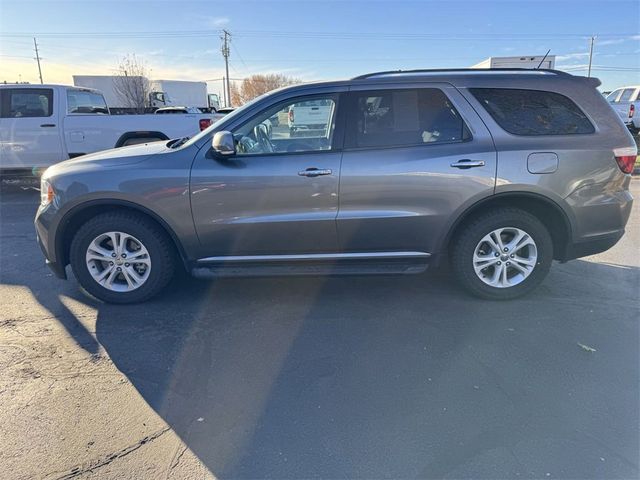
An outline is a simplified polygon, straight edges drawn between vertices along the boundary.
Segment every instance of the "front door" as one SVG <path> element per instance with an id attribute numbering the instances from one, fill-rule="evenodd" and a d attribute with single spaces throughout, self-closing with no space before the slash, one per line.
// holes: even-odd
<path id="1" fill-rule="evenodd" d="M 62 142 L 60 131 L 62 126 L 58 125 L 54 111 L 54 93 L 52 88 L 17 88 L 3 89 L 2 102 L 2 126 L 0 144 L 0 168 L 22 168 L 45 167 L 64 160 Z"/>
<path id="2" fill-rule="evenodd" d="M 468 103 L 454 87 L 446 84 L 420 84 L 403 87 L 382 85 L 374 90 L 367 86 L 352 87 L 348 100 L 340 189 L 340 208 L 337 221 L 341 250 L 348 252 L 417 252 L 432 254 L 455 214 L 478 199 L 492 194 L 495 186 L 496 152 L 489 131 Z"/>
<path id="3" fill-rule="evenodd" d="M 338 104 L 338 94 L 323 94 L 307 97 L 296 97 L 266 109 L 233 130 L 237 153 L 229 158 L 220 158 L 208 146 L 201 149 L 193 165 L 190 190 L 193 216 L 201 247 L 201 257 L 307 254 L 336 252 L 338 245 L 335 219 L 338 211 L 338 181 L 340 172 L 341 152 L 336 146 L 336 115 Z M 323 117 L 295 131 L 289 127 L 290 112 L 304 108 L 311 100 L 323 105 Z"/>

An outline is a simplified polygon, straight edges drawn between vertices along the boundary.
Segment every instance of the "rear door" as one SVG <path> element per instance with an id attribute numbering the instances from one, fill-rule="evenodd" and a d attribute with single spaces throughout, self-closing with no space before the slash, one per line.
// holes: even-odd
<path id="1" fill-rule="evenodd" d="M 349 96 L 340 184 L 340 206 L 337 220 L 340 248 L 347 252 L 422 252 L 432 254 L 457 212 L 479 199 L 492 194 L 495 186 L 496 152 L 488 130 L 468 103 L 452 85 L 438 83 L 380 86 L 373 90 L 368 86 L 353 86 Z"/>
<path id="2" fill-rule="evenodd" d="M 58 101 L 52 88 L 20 88 L 3 89 L 2 124 L 0 143 L 1 159 L 0 168 L 22 168 L 45 167 L 63 160 L 63 149 L 60 128 L 54 115 L 54 102 Z"/>

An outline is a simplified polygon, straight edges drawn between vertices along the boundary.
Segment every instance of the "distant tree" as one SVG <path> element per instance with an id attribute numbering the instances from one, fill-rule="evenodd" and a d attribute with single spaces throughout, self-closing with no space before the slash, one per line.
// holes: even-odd
<path id="1" fill-rule="evenodd" d="M 299 79 L 289 77 L 283 74 L 256 74 L 246 78 L 238 85 L 234 82 L 230 87 L 231 93 L 231 99 L 233 106 L 239 106 L 263 94 L 275 89 L 289 85 L 300 83 Z"/>
<path id="2" fill-rule="evenodd" d="M 148 78 L 148 70 L 144 62 L 140 60 L 134 55 L 128 55 L 120 61 L 116 68 L 116 74 L 114 80 L 114 91 L 124 106 L 128 108 L 133 108 L 138 113 L 144 113 L 146 108 L 149 104 L 150 84 Z"/>

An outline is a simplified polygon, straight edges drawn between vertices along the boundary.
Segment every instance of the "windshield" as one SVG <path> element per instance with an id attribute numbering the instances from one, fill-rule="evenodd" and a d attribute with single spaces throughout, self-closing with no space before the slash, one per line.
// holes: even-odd
<path id="1" fill-rule="evenodd" d="M 252 100 L 216 121 L 206 129 L 194 136 L 181 146 L 184 147 L 188 147 L 198 142 L 202 139 L 212 134 L 212 132 L 219 130 L 219 126 L 223 123 L 231 122 L 238 116 L 243 114 L 246 110 L 274 92 L 268 92 Z"/>

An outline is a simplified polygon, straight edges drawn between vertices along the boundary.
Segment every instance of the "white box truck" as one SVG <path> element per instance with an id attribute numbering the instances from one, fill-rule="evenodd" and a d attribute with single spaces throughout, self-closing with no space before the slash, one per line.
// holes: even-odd
<path id="1" fill-rule="evenodd" d="M 555 69 L 555 56 L 551 55 L 543 56 L 544 55 L 537 56 L 520 56 L 498 57 L 490 57 L 470 67 L 476 69 L 516 68 L 533 69 L 539 68 L 544 69 Z"/>
<path id="2" fill-rule="evenodd" d="M 219 108 L 219 102 L 218 95 L 207 93 L 207 82 L 168 80 L 148 80 L 150 87 L 147 113 L 151 113 L 159 108 L 170 106 L 194 107 L 206 112 L 216 112 Z M 87 75 L 73 75 L 74 86 L 94 89 L 102 92 L 112 114 L 136 113 L 130 105 L 125 105 L 115 89 L 115 76 Z"/>
<path id="3" fill-rule="evenodd" d="M 171 80 L 151 80 L 151 93 L 150 106 L 154 108 L 169 106 L 195 107 L 203 110 L 212 109 L 216 110 L 219 108 L 218 97 L 214 94 L 208 94 L 206 82 Z"/>

